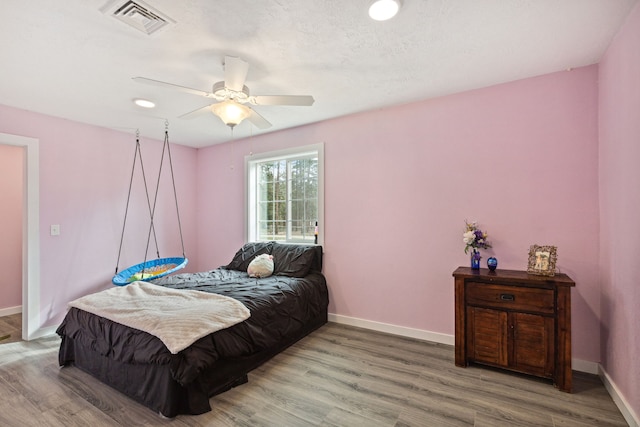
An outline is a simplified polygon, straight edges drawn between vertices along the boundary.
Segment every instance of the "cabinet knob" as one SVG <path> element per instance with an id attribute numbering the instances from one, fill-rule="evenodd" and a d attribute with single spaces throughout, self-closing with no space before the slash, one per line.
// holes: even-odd
<path id="1" fill-rule="evenodd" d="M 500 300 L 505 301 L 515 301 L 515 295 L 511 294 L 500 294 Z"/>

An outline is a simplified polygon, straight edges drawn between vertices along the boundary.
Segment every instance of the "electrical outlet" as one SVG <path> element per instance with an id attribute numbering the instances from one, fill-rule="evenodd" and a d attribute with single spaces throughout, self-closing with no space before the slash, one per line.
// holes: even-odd
<path id="1" fill-rule="evenodd" d="M 50 235 L 52 236 L 56 236 L 60 235 L 60 225 L 56 225 L 58 224 L 54 225 L 51 225 L 50 228 Z"/>

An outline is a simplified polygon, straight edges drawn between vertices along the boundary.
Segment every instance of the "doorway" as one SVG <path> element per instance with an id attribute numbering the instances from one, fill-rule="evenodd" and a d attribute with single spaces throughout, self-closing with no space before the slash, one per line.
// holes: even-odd
<path id="1" fill-rule="evenodd" d="M 22 322 L 21 318 L 22 306 L 22 247 L 23 243 L 22 228 L 24 184 L 23 186 L 24 147 L 5 145 L 0 145 L 0 196 L 3 202 L 0 208 L 0 222 L 3 226 L 2 241 L 0 248 L 0 257 L 3 261 L 3 273 L 0 278 L 0 345 L 22 340 Z"/>
<path id="2" fill-rule="evenodd" d="M 24 178 L 23 182 L 22 247 L 22 340 L 28 340 L 37 338 L 37 332 L 40 325 L 39 301 L 40 291 L 39 226 L 39 139 L 0 133 L 0 144 L 24 147 L 23 166 Z"/>

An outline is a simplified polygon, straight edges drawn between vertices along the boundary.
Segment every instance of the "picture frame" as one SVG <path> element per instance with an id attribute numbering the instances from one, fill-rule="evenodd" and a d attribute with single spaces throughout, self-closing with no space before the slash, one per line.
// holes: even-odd
<path id="1" fill-rule="evenodd" d="M 557 251 L 557 246 L 543 246 L 535 244 L 530 246 L 529 252 L 527 273 L 546 276 L 554 276 L 556 271 Z"/>

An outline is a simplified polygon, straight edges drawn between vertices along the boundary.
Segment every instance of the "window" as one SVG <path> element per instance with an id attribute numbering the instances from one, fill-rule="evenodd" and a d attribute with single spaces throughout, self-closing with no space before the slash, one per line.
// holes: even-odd
<path id="1" fill-rule="evenodd" d="M 247 156 L 245 160 L 247 172 L 247 241 L 280 241 L 290 243 L 322 244 L 323 240 L 323 144 L 318 144 L 280 151 Z"/>

